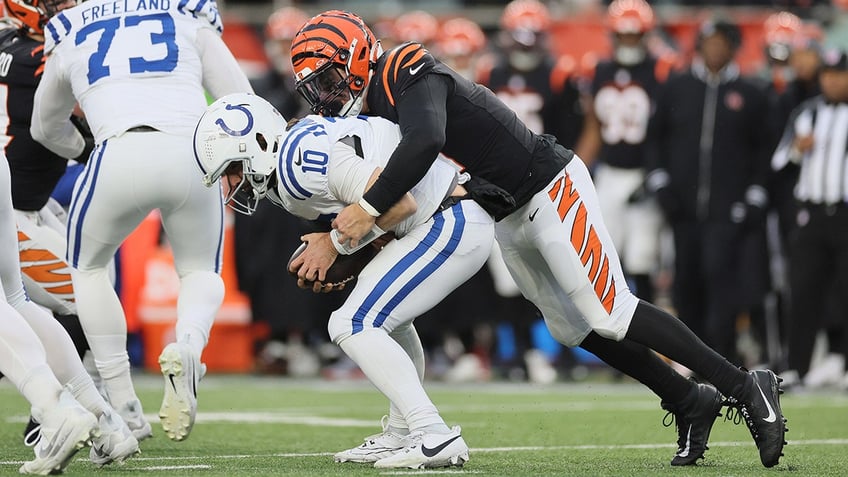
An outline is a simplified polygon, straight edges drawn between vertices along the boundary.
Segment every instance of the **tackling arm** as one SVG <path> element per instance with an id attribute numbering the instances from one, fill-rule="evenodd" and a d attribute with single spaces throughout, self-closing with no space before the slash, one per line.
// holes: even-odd
<path id="1" fill-rule="evenodd" d="M 386 167 L 371 187 L 363 196 L 364 200 L 380 213 L 387 211 L 420 181 L 434 161 L 444 145 L 447 116 L 446 106 L 449 89 L 448 78 L 437 74 L 429 74 L 414 83 L 397 98 L 397 106 L 398 120 L 402 135 L 401 142 L 392 154 Z"/>

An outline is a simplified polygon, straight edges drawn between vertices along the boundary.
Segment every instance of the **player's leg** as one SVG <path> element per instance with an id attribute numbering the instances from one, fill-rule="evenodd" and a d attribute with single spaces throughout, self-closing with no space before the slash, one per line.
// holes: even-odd
<path id="1" fill-rule="evenodd" d="M 404 325 L 431 308 L 461 283 L 469 278 L 484 264 L 492 245 L 493 235 L 491 218 L 474 202 L 462 201 L 404 237 L 389 243 L 361 273 L 356 286 L 342 307 L 331 315 L 328 329 L 331 337 L 398 410 L 410 431 L 405 447 L 375 462 L 377 467 L 427 467 L 463 464 L 467 459 L 467 447 L 461 437 L 459 427 L 448 428 L 422 386 L 420 375 L 408 353 L 387 334 Z M 429 456 L 429 449 L 440 449 Z"/>
<path id="2" fill-rule="evenodd" d="M 595 331 L 604 337 L 619 340 L 625 337 L 650 348 L 688 367 L 715 385 L 718 390 L 738 403 L 759 449 L 762 463 L 768 467 L 775 465 L 781 455 L 785 425 L 779 407 L 778 378 L 770 371 L 745 373 L 706 345 L 678 319 L 648 302 L 637 300 L 625 286 L 619 287 L 623 274 L 600 212 L 597 198 L 588 172 L 581 161 L 570 161 L 559 194 L 549 193 L 563 217 L 561 222 L 549 221 L 550 214 L 545 214 L 538 223 L 528 227 L 532 239 L 549 264 L 553 274 Z M 538 239 L 540 235 L 570 233 L 571 243 L 563 247 L 554 241 Z M 604 277 L 607 260 L 610 278 Z M 583 286 L 575 285 L 575 281 L 585 280 Z M 563 260 L 564 252 L 571 260 Z"/>
<path id="3" fill-rule="evenodd" d="M 224 208 L 218 186 L 207 188 L 202 183 L 201 174 L 192 160 L 191 139 L 155 133 L 168 149 L 171 176 L 158 184 L 175 192 L 168 202 L 160 206 L 164 228 L 173 251 L 175 267 L 180 279 L 180 288 L 177 302 L 176 341 L 167 345 L 158 358 L 165 385 L 163 399 L 159 414 L 163 429 L 171 440 L 181 441 L 188 437 L 193 427 L 197 408 L 197 386 L 206 370 L 200 359 L 207 344 L 214 319 L 224 299 L 224 283 L 219 274 L 222 260 Z M 148 187 L 157 187 L 152 182 Z"/>
<path id="4" fill-rule="evenodd" d="M 50 369 L 69 392 L 68 405 L 62 407 L 68 414 L 68 425 L 72 426 L 87 422 L 84 418 L 89 411 L 99 418 L 112 415 L 113 411 L 96 389 L 77 354 L 73 342 L 59 323 L 46 311 L 27 298 L 21 277 L 15 223 L 10 196 L 4 194 L 0 199 L 0 282 L 4 293 L 3 306 L 15 311 L 9 319 L 16 321 L 21 316 L 27 323 L 4 323 L 3 327 L 14 326 L 21 333 L 15 336 L 31 344 L 34 337 L 37 344 L 33 350 L 37 362 L 46 361 Z M 121 435 L 121 431 L 130 431 L 119 417 L 114 423 L 113 429 L 101 429 L 94 440 L 111 460 L 122 460 L 138 451 L 137 441 L 131 436 Z M 62 439 L 55 426 L 62 425 L 63 420 L 48 414 L 35 403 L 33 417 L 40 425 L 41 440 Z M 44 465 L 63 467 L 68 463 L 61 459 L 57 461 L 49 457 L 28 463 L 27 472 L 32 472 Z M 0 190 L 9 190 L 9 170 L 5 159 L 0 156 Z M 24 355 L 9 349 L 11 362 Z M 75 412 L 81 403 L 88 410 L 84 413 Z M 101 437 L 110 439 L 109 445 L 97 440 Z M 86 442 L 90 434 L 85 434 Z M 75 447 L 71 455 L 80 447 Z"/>
<path id="5" fill-rule="evenodd" d="M 136 438 L 140 440 L 152 435 L 151 427 L 145 418 L 132 383 L 129 358 L 126 345 L 127 328 L 123 308 L 110 278 L 110 263 L 122 241 L 150 211 L 137 202 L 137 181 L 144 169 L 139 164 L 156 154 L 150 153 L 150 144 L 128 144 L 123 136 L 105 141 L 96 148 L 82 175 L 76 184 L 69 212 L 67 261 L 71 266 L 79 316 L 110 402 L 129 426 Z"/>

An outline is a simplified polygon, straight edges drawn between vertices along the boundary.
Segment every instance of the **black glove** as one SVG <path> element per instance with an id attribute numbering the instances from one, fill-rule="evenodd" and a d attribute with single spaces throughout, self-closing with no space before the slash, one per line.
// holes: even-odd
<path id="1" fill-rule="evenodd" d="M 81 154 L 73 159 L 77 162 L 84 164 L 87 163 L 92 152 L 95 147 L 95 143 L 93 137 L 84 137 L 85 144 L 83 150 Z"/>
<path id="2" fill-rule="evenodd" d="M 514 211 L 516 205 L 514 197 L 503 189 L 479 177 L 472 177 L 469 181 L 463 184 L 471 197 L 474 200 L 497 221 L 502 219 Z"/>

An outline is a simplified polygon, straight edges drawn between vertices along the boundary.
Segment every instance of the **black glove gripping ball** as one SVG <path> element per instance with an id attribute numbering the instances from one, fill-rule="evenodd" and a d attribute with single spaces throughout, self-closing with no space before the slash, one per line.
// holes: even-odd
<path id="1" fill-rule="evenodd" d="M 324 286 L 330 284 L 335 287 L 344 284 L 348 284 L 354 281 L 362 270 L 376 255 L 380 250 L 376 247 L 368 245 L 350 255 L 338 255 L 332 266 L 327 271 Z M 293 252 L 287 263 L 287 269 L 292 276 L 296 279 L 298 278 L 297 273 L 290 270 L 291 263 L 301 254 L 306 250 L 308 244 L 304 242 Z M 307 286 L 312 286 L 313 281 L 306 280 Z"/>

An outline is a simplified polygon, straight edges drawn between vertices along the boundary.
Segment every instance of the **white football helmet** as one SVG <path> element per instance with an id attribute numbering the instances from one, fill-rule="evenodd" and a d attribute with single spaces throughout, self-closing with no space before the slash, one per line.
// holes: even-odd
<path id="1" fill-rule="evenodd" d="M 224 200 L 233 210 L 248 215 L 253 214 L 260 200 L 265 196 L 275 180 L 277 160 L 286 126 L 286 120 L 271 104 L 257 95 L 244 93 L 235 93 L 220 98 L 209 106 L 198 122 L 194 134 L 194 152 L 196 161 L 204 175 L 203 182 L 209 188 L 226 174 L 230 181 Z M 241 180 L 234 183 L 233 178 L 242 173 Z"/>

